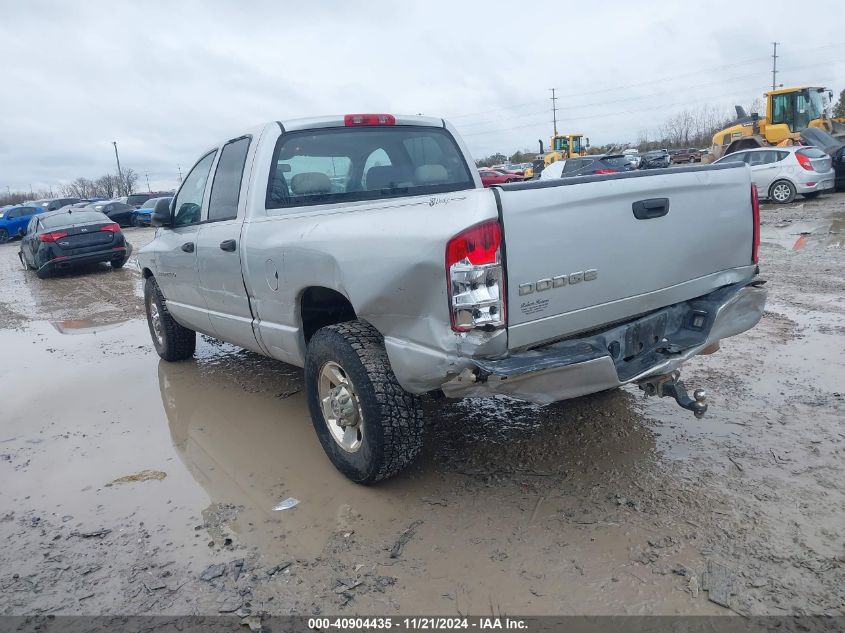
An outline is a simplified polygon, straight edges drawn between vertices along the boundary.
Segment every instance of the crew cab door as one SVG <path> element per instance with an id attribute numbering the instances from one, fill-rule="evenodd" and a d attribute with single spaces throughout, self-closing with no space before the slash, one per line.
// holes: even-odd
<path id="1" fill-rule="evenodd" d="M 200 159 L 185 179 L 174 201 L 172 225 L 160 228 L 157 234 L 155 256 L 156 280 L 167 302 L 168 309 L 180 324 L 195 330 L 211 334 L 212 330 L 205 303 L 199 288 L 199 277 L 197 265 L 197 241 L 200 230 L 209 173 L 218 150 L 213 150 Z"/>
<path id="2" fill-rule="evenodd" d="M 241 231 L 246 210 L 246 186 L 241 184 L 249 181 L 249 170 L 246 166 L 251 163 L 251 136 L 244 136 L 227 142 L 222 148 L 211 185 L 207 218 L 201 227 L 197 241 L 197 253 L 200 287 L 214 332 L 219 338 L 245 348 L 261 352 L 253 330 L 253 317 L 242 273 L 241 254 Z"/>

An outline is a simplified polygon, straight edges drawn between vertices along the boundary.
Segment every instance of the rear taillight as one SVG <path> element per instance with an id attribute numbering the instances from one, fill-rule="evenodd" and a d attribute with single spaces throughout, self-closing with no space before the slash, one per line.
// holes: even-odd
<path id="1" fill-rule="evenodd" d="M 758 257 L 760 240 L 760 216 L 758 195 L 756 187 L 753 183 L 751 186 L 751 197 L 753 225 L 752 263 L 756 264 L 759 263 L 759 255 Z"/>
<path id="2" fill-rule="evenodd" d="M 120 232 L 119 224 L 115 223 L 111 223 L 105 225 L 100 228 L 101 231 L 105 231 L 109 232 L 116 233 Z"/>
<path id="3" fill-rule="evenodd" d="M 389 114 L 348 114 L 344 116 L 344 126 L 367 126 L 390 125 L 395 125 L 396 120 L 394 116 Z"/>
<path id="4" fill-rule="evenodd" d="M 795 154 L 796 158 L 803 169 L 810 171 L 814 171 L 814 168 L 809 157 L 803 154 L 799 150 Z"/>
<path id="5" fill-rule="evenodd" d="M 447 287 L 449 296 L 451 327 L 455 332 L 465 332 L 477 328 L 496 328 L 505 326 L 506 310 L 505 285 L 501 251 L 502 233 L 498 221 L 490 220 L 471 227 L 450 239 L 446 247 L 446 257 Z"/>
<path id="6" fill-rule="evenodd" d="M 39 234 L 39 240 L 42 242 L 52 243 L 58 240 L 67 236 L 67 232 L 57 231 L 55 232 Z"/>
<path id="7" fill-rule="evenodd" d="M 618 173 L 618 171 L 614 169 L 601 169 L 596 171 L 595 170 L 594 174 L 605 174 Z"/>

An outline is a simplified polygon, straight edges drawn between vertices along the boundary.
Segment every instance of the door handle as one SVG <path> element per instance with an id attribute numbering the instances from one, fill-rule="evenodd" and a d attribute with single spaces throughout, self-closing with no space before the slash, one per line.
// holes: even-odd
<path id="1" fill-rule="evenodd" d="M 632 207 L 633 213 L 636 219 L 651 219 L 665 216 L 669 211 L 670 206 L 668 198 L 655 198 L 633 202 Z"/>
<path id="2" fill-rule="evenodd" d="M 193 242 L 186 242 L 181 246 L 181 250 L 182 250 L 187 253 L 191 253 L 195 251 L 195 246 Z"/>
<path id="3" fill-rule="evenodd" d="M 219 245 L 222 250 L 228 252 L 234 252 L 236 249 L 236 242 L 233 238 L 228 240 L 225 240 Z"/>

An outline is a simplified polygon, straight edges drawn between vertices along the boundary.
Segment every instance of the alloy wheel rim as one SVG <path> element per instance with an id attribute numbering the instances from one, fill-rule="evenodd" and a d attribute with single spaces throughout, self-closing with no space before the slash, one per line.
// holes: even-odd
<path id="1" fill-rule="evenodd" d="M 158 306 L 155 301 L 151 298 L 149 302 L 149 310 L 150 320 L 154 336 L 159 345 L 163 344 L 163 336 L 161 316 Z"/>
<path id="2" fill-rule="evenodd" d="M 360 448 L 363 440 L 364 430 L 364 419 L 361 404 L 353 383 L 341 365 L 333 361 L 327 361 L 320 369 L 318 380 L 318 395 L 324 420 L 333 439 L 344 451 L 352 453 L 357 452 Z"/>
<path id="3" fill-rule="evenodd" d="M 773 194 L 776 199 L 780 201 L 788 200 L 789 194 L 789 189 L 786 185 L 780 184 L 775 187 Z"/>

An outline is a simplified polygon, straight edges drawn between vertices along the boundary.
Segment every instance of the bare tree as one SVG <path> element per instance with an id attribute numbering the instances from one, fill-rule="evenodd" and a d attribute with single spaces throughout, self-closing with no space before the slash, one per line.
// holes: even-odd
<path id="1" fill-rule="evenodd" d="M 97 191 L 96 195 L 103 198 L 112 199 L 116 194 L 119 183 L 119 179 L 116 175 L 110 174 L 104 174 L 95 181 L 95 185 Z"/>
<path id="2" fill-rule="evenodd" d="M 122 181 L 119 188 L 118 186 L 118 191 L 122 190 L 125 195 L 130 195 L 135 192 L 139 177 L 137 173 L 131 168 L 122 169 Z"/>

